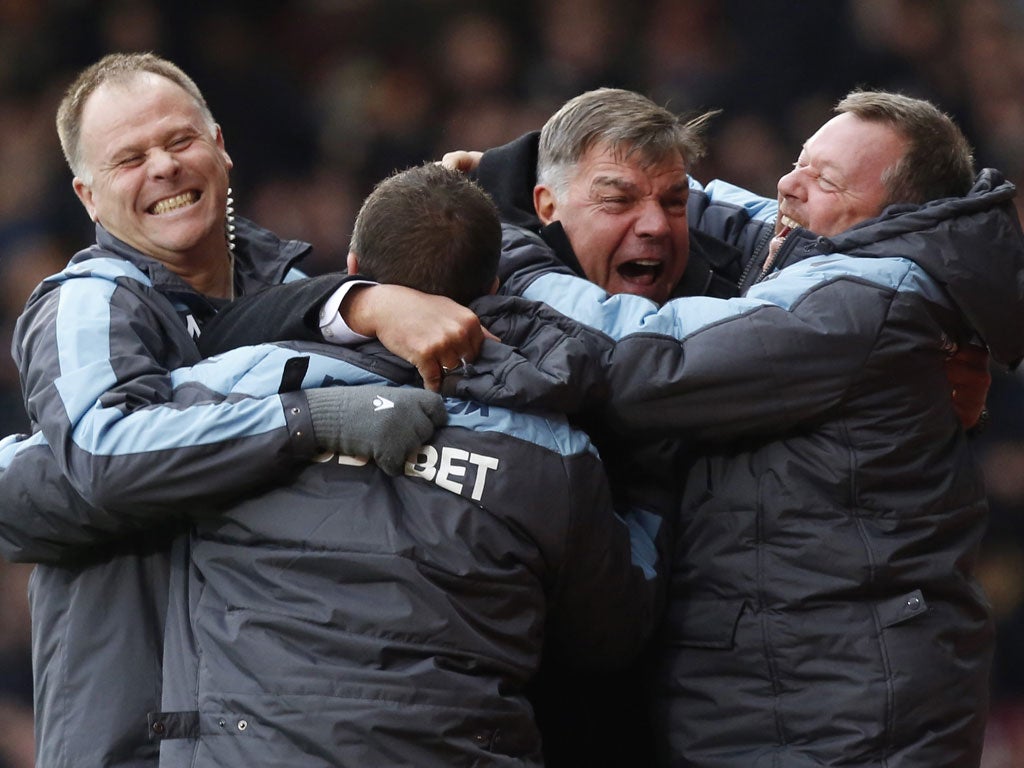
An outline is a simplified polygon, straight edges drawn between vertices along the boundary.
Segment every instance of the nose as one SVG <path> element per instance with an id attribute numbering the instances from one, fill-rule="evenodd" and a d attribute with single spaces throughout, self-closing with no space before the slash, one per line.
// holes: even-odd
<path id="1" fill-rule="evenodd" d="M 792 170 L 782 176 L 777 183 L 778 192 L 780 197 L 787 197 L 803 199 L 804 184 L 800 168 L 794 167 Z"/>
<path id="2" fill-rule="evenodd" d="M 157 148 L 152 150 L 149 154 L 147 160 L 147 166 L 149 174 L 151 177 L 160 179 L 170 177 L 176 174 L 180 166 L 178 161 L 174 154 L 165 150 Z"/>
<path id="3" fill-rule="evenodd" d="M 636 234 L 640 236 L 655 237 L 665 237 L 670 231 L 668 218 L 661 204 L 654 200 L 645 200 L 641 206 L 635 227 Z"/>

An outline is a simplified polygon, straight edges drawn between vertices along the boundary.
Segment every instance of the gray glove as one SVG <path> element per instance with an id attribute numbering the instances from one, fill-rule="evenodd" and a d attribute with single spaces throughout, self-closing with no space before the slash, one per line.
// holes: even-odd
<path id="1" fill-rule="evenodd" d="M 416 388 L 361 385 L 357 386 L 335 386 L 306 390 L 315 437 L 320 448 L 340 454 L 370 458 L 388 475 L 397 476 L 403 472 L 407 456 L 422 445 L 438 427 L 447 423 L 448 415 L 440 394 Z"/>

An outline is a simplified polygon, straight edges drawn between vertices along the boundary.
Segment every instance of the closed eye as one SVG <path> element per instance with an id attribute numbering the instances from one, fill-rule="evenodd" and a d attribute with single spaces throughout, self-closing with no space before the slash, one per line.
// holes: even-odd
<path id="1" fill-rule="evenodd" d="M 180 137 L 174 140 L 169 144 L 168 149 L 172 151 L 180 151 L 185 149 L 190 146 L 194 139 L 194 136 L 190 135 Z"/>

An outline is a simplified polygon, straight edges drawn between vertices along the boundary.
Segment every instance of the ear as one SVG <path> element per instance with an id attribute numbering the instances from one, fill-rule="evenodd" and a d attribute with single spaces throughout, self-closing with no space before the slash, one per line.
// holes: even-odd
<path id="1" fill-rule="evenodd" d="M 97 222 L 96 208 L 93 202 L 93 196 L 91 187 L 85 184 L 77 175 L 72 182 L 74 192 L 85 208 L 90 218 L 94 223 Z"/>
<path id="2" fill-rule="evenodd" d="M 224 139 L 221 127 L 218 123 L 215 127 L 215 143 L 221 154 L 225 164 L 225 167 L 230 171 L 233 167 L 233 163 L 230 157 L 226 151 Z"/>
<path id="3" fill-rule="evenodd" d="M 357 255 L 351 251 L 347 254 L 346 261 L 346 267 L 348 274 L 353 275 L 358 274 L 359 268 Z"/>
<path id="4" fill-rule="evenodd" d="M 557 219 L 557 203 L 553 192 L 547 185 L 538 185 L 534 188 L 533 197 L 535 210 L 542 223 L 546 225 Z"/>

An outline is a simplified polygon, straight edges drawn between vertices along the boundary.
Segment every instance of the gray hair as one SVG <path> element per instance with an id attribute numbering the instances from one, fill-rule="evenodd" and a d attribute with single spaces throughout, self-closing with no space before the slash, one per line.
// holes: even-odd
<path id="1" fill-rule="evenodd" d="M 89 182 L 81 156 L 81 120 L 86 101 L 101 86 L 108 83 L 128 84 L 142 74 L 149 73 L 164 77 L 180 87 L 196 102 L 211 133 L 216 132 L 216 123 L 200 90 L 193 80 L 175 64 L 152 53 L 109 54 L 82 71 L 67 89 L 57 111 L 56 123 L 62 149 L 66 160 L 73 174 Z"/>
<path id="2" fill-rule="evenodd" d="M 950 117 L 928 101 L 890 92 L 854 90 L 840 101 L 835 108 L 837 114 L 850 113 L 865 121 L 887 124 L 907 141 L 907 149 L 902 159 L 883 174 L 882 181 L 886 191 L 885 206 L 900 203 L 922 204 L 935 199 L 966 195 L 974 182 L 975 172 L 972 150 L 965 136 Z"/>
<path id="3" fill-rule="evenodd" d="M 637 153 L 645 165 L 653 165 L 677 153 L 681 156 L 688 170 L 705 152 L 702 132 L 707 123 L 718 111 L 707 112 L 688 121 L 635 92 L 621 89 L 599 88 L 579 95 L 569 100 L 546 122 L 541 131 L 537 167 L 537 182 L 551 188 L 557 198 L 563 195 L 575 167 L 586 153 L 595 146 L 607 146 L 624 160 Z"/>

